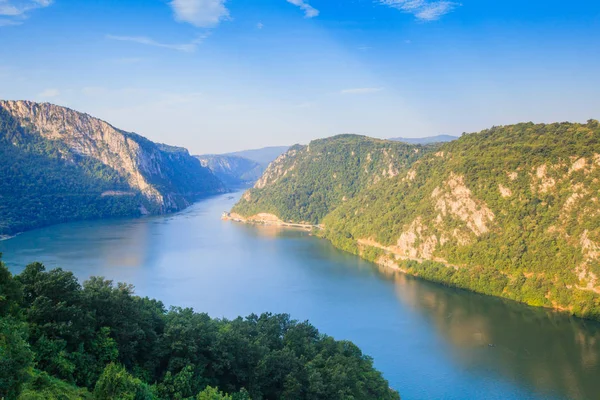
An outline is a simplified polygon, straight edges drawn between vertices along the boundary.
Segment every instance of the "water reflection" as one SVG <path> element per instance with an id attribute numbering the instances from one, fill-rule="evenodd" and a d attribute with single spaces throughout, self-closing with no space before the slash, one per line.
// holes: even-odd
<path id="1" fill-rule="evenodd" d="M 290 313 L 295 319 L 308 319 L 323 331 L 338 338 L 352 340 L 375 359 L 375 364 L 406 399 L 521 399 L 572 398 L 595 399 L 600 391 L 600 329 L 598 324 L 569 318 L 550 311 L 530 308 L 498 299 L 446 288 L 382 269 L 334 248 L 326 241 L 309 236 L 308 232 L 271 227 L 249 226 L 220 221 L 220 213 L 232 206 L 235 200 L 224 196 L 201 202 L 182 213 L 166 217 L 73 223 L 33 231 L 0 243 L 0 251 L 12 272 L 19 272 L 28 262 L 41 261 L 49 268 L 62 267 L 72 271 L 81 279 L 96 275 L 134 284 L 138 294 L 157 298 L 169 305 L 191 306 L 217 317 L 232 317 L 268 311 Z"/>
<path id="2" fill-rule="evenodd" d="M 397 296 L 402 302 L 428 317 L 442 337 L 450 343 L 454 360 L 472 373 L 489 372 L 494 373 L 519 385 L 532 387 L 542 395 L 589 399 L 600 397 L 600 324 L 573 318 L 549 310 L 535 309 L 512 302 L 452 289 L 444 288 L 409 277 L 403 274 L 380 269 L 380 273 L 394 282 Z"/>

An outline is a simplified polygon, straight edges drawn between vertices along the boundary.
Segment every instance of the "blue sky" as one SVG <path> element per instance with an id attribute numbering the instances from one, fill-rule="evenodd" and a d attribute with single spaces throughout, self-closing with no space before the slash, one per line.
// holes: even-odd
<path id="1" fill-rule="evenodd" d="M 24 99 L 57 103 L 100 117 L 123 129 L 137 132 L 153 140 L 188 147 L 192 153 L 222 152 L 273 145 L 291 144 L 347 132 L 380 137 L 416 137 L 477 131 L 488 127 L 519 122 L 585 121 L 600 116 L 600 1 L 476 0 L 449 1 L 403 0 L 123 0 L 88 1 L 72 0 L 0 0 L 0 99 Z"/>

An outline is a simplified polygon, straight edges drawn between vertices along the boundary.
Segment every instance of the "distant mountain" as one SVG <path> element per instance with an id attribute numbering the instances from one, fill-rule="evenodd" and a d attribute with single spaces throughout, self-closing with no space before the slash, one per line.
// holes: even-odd
<path id="1" fill-rule="evenodd" d="M 255 161 L 243 157 L 228 155 L 205 155 L 203 156 L 194 156 L 201 161 L 202 166 L 210 169 L 220 180 L 224 182 L 227 187 L 231 188 L 246 187 L 250 186 L 261 176 L 264 171 L 264 166 Z"/>
<path id="2" fill-rule="evenodd" d="M 214 154 L 194 156 L 200 160 L 202 165 L 208 168 L 221 180 L 230 188 L 250 187 L 260 177 L 271 162 L 287 151 L 288 147 L 281 146 L 279 147 L 269 147 L 224 154 Z"/>
<path id="3" fill-rule="evenodd" d="M 400 137 L 396 138 L 391 138 L 388 140 L 397 141 L 412 144 L 424 144 L 441 143 L 450 142 L 458 139 L 458 137 L 447 135 L 440 135 L 436 136 L 419 138 L 404 138 Z"/>
<path id="4" fill-rule="evenodd" d="M 184 149 L 155 143 L 139 135 L 120 130 L 103 121 L 67 108 L 49 104 L 24 101 L 0 101 L 0 213 L 0 235 L 10 234 L 37 227 L 66 221 L 119 216 L 133 216 L 147 213 L 156 214 L 181 210 L 200 197 L 226 190 L 223 184 L 209 169 L 204 167 Z"/>
<path id="5" fill-rule="evenodd" d="M 273 161 L 288 150 L 289 146 L 277 146 L 273 147 L 268 147 L 257 149 L 248 150 L 229 153 L 225 154 L 225 155 L 242 157 L 256 162 L 264 166 L 265 168 Z"/>

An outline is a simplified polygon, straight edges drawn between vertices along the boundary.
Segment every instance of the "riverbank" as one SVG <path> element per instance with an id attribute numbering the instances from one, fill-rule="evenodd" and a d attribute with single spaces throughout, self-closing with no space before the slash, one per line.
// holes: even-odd
<path id="1" fill-rule="evenodd" d="M 324 230 L 324 225 L 315 225 L 299 223 L 287 222 L 283 221 L 273 214 L 265 213 L 260 213 L 256 215 L 248 217 L 244 217 L 236 213 L 224 212 L 221 217 L 222 220 L 248 224 L 270 226 L 275 226 L 279 227 L 301 229 L 309 231 L 316 230 Z"/>
<path id="2" fill-rule="evenodd" d="M 335 247 L 392 271 L 400 272 L 413 277 L 445 286 L 488 296 L 509 300 L 532 307 L 546 309 L 558 313 L 594 321 L 600 321 L 600 315 L 595 311 L 600 303 L 600 297 L 596 293 L 570 286 L 559 286 L 553 281 L 540 274 L 534 276 L 529 273 L 511 274 L 500 271 L 493 267 L 480 265 L 473 267 L 452 264 L 440 258 L 428 259 L 408 257 L 397 253 L 393 247 L 386 247 L 369 240 L 340 239 L 339 237 L 330 235 L 327 231 L 321 231 L 318 236 L 327 240 Z M 533 278 L 541 289 L 524 284 L 526 278 Z M 557 297 L 567 301 L 567 305 L 557 302 Z"/>
<path id="3" fill-rule="evenodd" d="M 232 206 L 239 194 L 233 200 L 224 195 L 197 203 L 184 212 L 162 216 L 63 224 L 28 232 L 0 244 L 3 259 L 13 273 L 20 273 L 27 264 L 40 260 L 49 269 L 61 267 L 83 281 L 92 276 L 103 276 L 114 282 L 128 282 L 135 286 L 137 295 L 160 299 L 166 306 L 181 305 L 206 312 L 212 317 L 234 319 L 239 315 L 260 314 L 264 312 L 287 313 L 300 320 L 309 320 L 318 328 L 336 338 L 351 340 L 372 357 L 392 387 L 401 389 L 405 399 L 442 398 L 490 399 L 490 392 L 505 400 L 594 398 L 599 391 L 600 355 L 600 325 L 550 311 L 451 289 L 371 264 L 356 256 L 337 250 L 327 242 L 298 229 L 244 225 L 221 221 L 221 213 Z"/>

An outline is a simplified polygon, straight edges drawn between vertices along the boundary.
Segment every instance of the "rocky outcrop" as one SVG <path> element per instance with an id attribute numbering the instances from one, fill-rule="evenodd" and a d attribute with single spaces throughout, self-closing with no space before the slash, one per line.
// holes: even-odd
<path id="1" fill-rule="evenodd" d="M 273 185 L 279 180 L 295 169 L 296 165 L 296 158 L 300 152 L 309 153 L 309 147 L 303 147 L 297 146 L 292 148 L 285 153 L 279 156 L 276 160 L 272 162 L 261 177 L 257 181 L 254 188 L 258 189 L 262 189 L 268 186 Z"/>
<path id="2" fill-rule="evenodd" d="M 66 149 L 62 157 L 75 163 L 78 157 L 91 158 L 113 169 L 123 176 L 133 191 L 138 191 L 160 212 L 167 212 L 179 210 L 189 205 L 195 199 L 201 196 L 224 191 L 224 186 L 208 169 L 201 166 L 199 161 L 190 156 L 186 149 L 157 144 L 137 134 L 126 132 L 116 128 L 104 121 L 70 109 L 46 103 L 38 103 L 27 101 L 0 101 L 0 107 L 9 113 L 15 121 L 33 135 L 38 135 L 48 140 L 62 143 Z"/>

